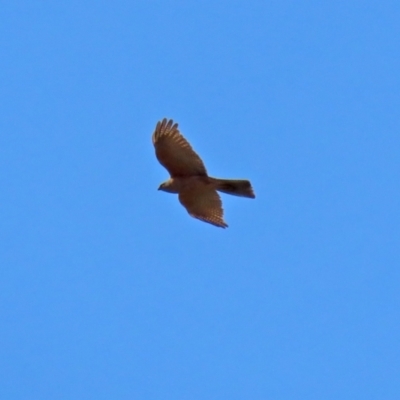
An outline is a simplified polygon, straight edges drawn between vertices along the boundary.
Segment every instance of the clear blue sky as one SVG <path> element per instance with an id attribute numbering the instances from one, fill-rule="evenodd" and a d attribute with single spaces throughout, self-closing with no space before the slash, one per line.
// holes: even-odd
<path id="1" fill-rule="evenodd" d="M 400 3 L 396 1 L 75 1 L 15 1 L 1 2 L 0 47 L 0 388 L 0 399 L 104 399 L 189 400 L 400 399 Z M 219 229 L 189 217 L 174 195 L 156 191 L 168 174 L 156 161 L 150 137 L 157 121 L 164 117 L 174 118 L 213 176 L 251 179 L 257 195 L 255 201 L 222 195 L 229 229 Z"/>

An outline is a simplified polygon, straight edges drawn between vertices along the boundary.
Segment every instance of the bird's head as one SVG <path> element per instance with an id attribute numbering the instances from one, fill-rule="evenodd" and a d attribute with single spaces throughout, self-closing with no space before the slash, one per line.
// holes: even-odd
<path id="1" fill-rule="evenodd" d="M 159 188 L 157 189 L 163 191 L 173 193 L 175 192 L 172 187 L 172 180 L 170 179 L 160 184 Z"/>
<path id="2" fill-rule="evenodd" d="M 164 182 L 160 184 L 158 188 L 158 190 L 165 191 L 165 182 Z"/>

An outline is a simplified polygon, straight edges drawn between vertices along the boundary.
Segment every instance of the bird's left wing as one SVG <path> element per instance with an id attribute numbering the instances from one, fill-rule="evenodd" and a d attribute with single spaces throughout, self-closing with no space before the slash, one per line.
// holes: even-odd
<path id="1" fill-rule="evenodd" d="M 181 177 L 197 175 L 200 176 L 207 176 L 207 172 L 202 160 L 193 149 L 186 139 L 182 136 L 178 129 L 178 124 L 164 118 L 163 120 L 158 122 L 152 137 L 152 140 L 155 148 L 156 156 L 159 161 L 168 171 L 172 177 Z"/>

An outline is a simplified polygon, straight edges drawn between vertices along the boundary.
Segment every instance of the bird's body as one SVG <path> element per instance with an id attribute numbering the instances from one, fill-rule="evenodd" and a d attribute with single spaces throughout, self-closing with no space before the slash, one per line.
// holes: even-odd
<path id="1" fill-rule="evenodd" d="M 158 123 L 152 137 L 153 143 L 155 147 L 157 159 L 170 172 L 171 178 L 160 185 L 159 190 L 171 193 L 175 193 L 179 195 L 179 200 L 189 213 L 193 217 L 223 228 L 228 227 L 223 218 L 223 212 L 221 200 L 217 192 L 218 191 L 237 196 L 254 198 L 255 196 L 249 180 L 236 180 L 213 178 L 208 176 L 206 169 L 202 161 L 179 131 L 177 124 L 173 124 L 173 120 L 164 119 Z"/>
<path id="2" fill-rule="evenodd" d="M 179 177 L 171 178 L 161 184 L 159 190 L 171 193 L 179 193 L 183 190 L 192 188 L 194 186 L 203 186 L 205 190 L 212 189 L 236 196 L 253 198 L 255 197 L 250 183 L 248 180 L 240 180 L 222 179 L 205 176 L 192 176 L 190 177 Z"/>
<path id="3" fill-rule="evenodd" d="M 160 185 L 159 189 L 166 192 L 173 193 L 177 194 L 184 190 L 189 190 L 196 186 L 203 186 L 206 188 L 211 185 L 209 177 L 205 176 L 191 176 L 189 177 L 179 177 L 171 178 L 164 182 Z"/>

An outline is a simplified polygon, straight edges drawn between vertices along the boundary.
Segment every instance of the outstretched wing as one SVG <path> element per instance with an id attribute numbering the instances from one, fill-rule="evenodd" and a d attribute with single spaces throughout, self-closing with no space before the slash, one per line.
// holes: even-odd
<path id="1" fill-rule="evenodd" d="M 179 201 L 186 209 L 191 216 L 198 219 L 216 226 L 224 228 L 228 227 L 223 218 L 223 211 L 221 199 L 216 191 L 210 188 L 205 188 L 201 184 L 197 187 L 191 187 L 179 193 Z"/>
<path id="2" fill-rule="evenodd" d="M 156 156 L 159 161 L 168 171 L 172 177 L 184 177 L 196 175 L 201 176 L 207 176 L 206 169 L 201 159 L 196 153 L 188 142 L 181 134 L 178 129 L 178 124 L 164 118 L 163 120 L 158 122 L 152 137 L 152 140 L 155 148 Z"/>

